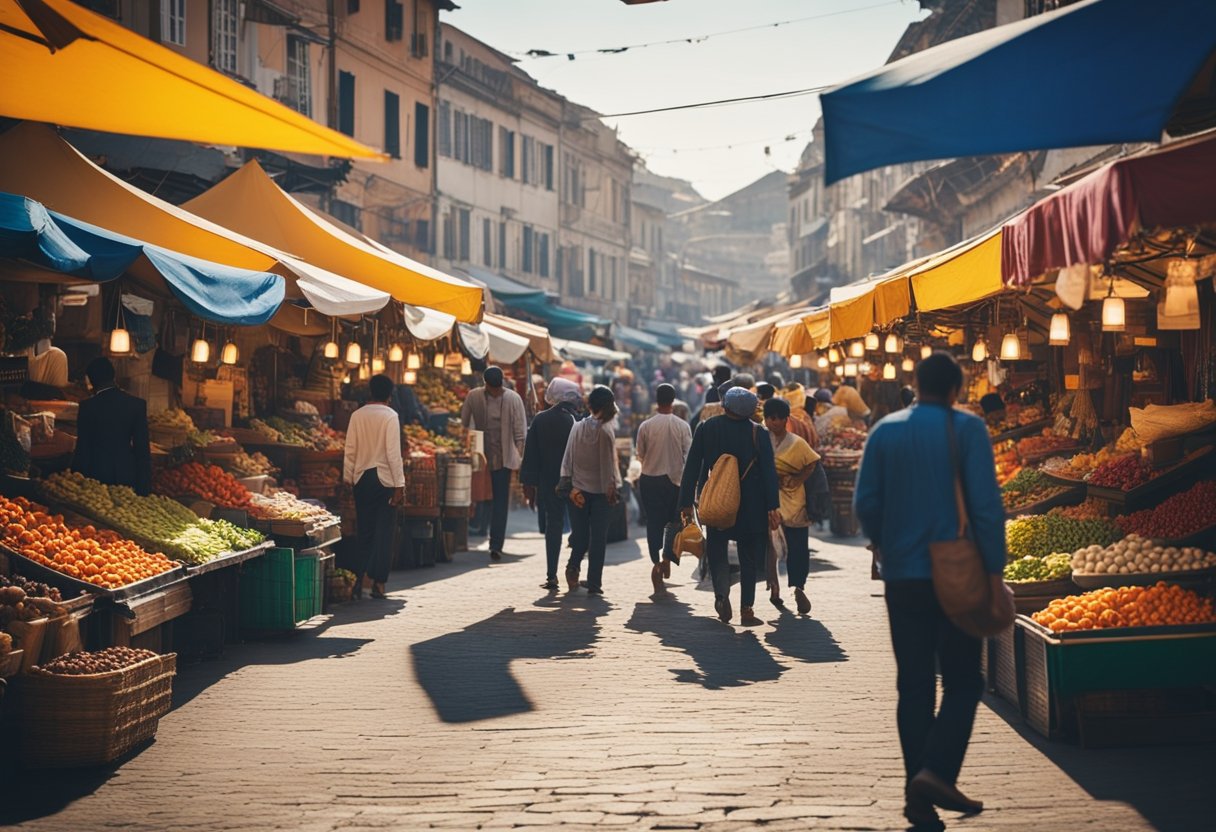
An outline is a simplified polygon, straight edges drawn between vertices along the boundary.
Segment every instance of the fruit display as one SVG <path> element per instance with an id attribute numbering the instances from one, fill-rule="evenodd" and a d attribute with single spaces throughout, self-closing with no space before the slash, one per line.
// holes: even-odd
<path id="1" fill-rule="evenodd" d="M 463 445 L 459 440 L 449 437 L 436 435 L 419 425 L 411 424 L 405 426 L 403 430 L 408 442 L 410 455 L 416 457 L 433 456 L 441 450 L 455 452 L 463 451 Z"/>
<path id="2" fill-rule="evenodd" d="M 149 416 L 148 423 L 150 428 L 176 431 L 195 432 L 197 428 L 191 417 L 183 410 L 179 408 L 171 408 Z"/>
<path id="3" fill-rule="evenodd" d="M 87 478 L 76 472 L 59 472 L 44 481 L 43 490 L 50 498 L 70 506 L 123 533 L 155 545 L 170 557 L 194 564 L 204 563 L 227 551 L 239 551 L 251 548 L 265 540 L 259 532 L 241 529 L 227 522 L 201 519 L 179 502 L 163 495 L 140 496 L 127 486 L 108 486 Z"/>
<path id="4" fill-rule="evenodd" d="M 319 416 L 319 410 L 315 405 L 310 402 L 300 400 L 294 401 L 293 410 L 297 413 L 314 416 Z"/>
<path id="5" fill-rule="evenodd" d="M 1076 520 L 1056 514 L 1045 514 L 1020 517 L 1006 522 L 1006 537 L 1009 560 L 1030 556 L 1044 557 L 1056 552 L 1073 552 L 1093 544 L 1106 546 L 1122 538 L 1122 533 L 1112 522 L 1100 519 Z"/>
<path id="6" fill-rule="evenodd" d="M 851 425 L 834 425 L 821 436 L 821 444 L 825 447 L 831 447 L 859 451 L 863 449 L 868 433 Z"/>
<path id="7" fill-rule="evenodd" d="M 28 472 L 30 464 L 30 458 L 28 449 L 22 445 L 13 429 L 12 420 L 8 412 L 0 413 L 0 472 L 25 476 Z"/>
<path id="8" fill-rule="evenodd" d="M 1152 540 L 1133 534 L 1105 547 L 1092 545 L 1074 552 L 1071 562 L 1073 571 L 1078 574 L 1141 574 L 1197 570 L 1216 567 L 1216 554 L 1192 547 L 1166 547 L 1154 544 Z"/>
<path id="9" fill-rule="evenodd" d="M 310 523 L 315 526 L 328 525 L 340 521 L 337 517 L 324 508 L 304 501 L 284 490 L 280 490 L 268 495 L 253 495 L 249 512 L 251 516 L 266 520 L 297 520 Z"/>
<path id="10" fill-rule="evenodd" d="M 1026 426 L 1042 420 L 1046 417 L 1044 409 L 1038 405 L 1033 405 L 1018 409 L 1014 417 L 1017 426 Z"/>
<path id="11" fill-rule="evenodd" d="M 1171 496 L 1152 508 L 1116 517 L 1115 521 L 1125 533 L 1133 533 L 1152 538 L 1175 539 L 1185 537 L 1216 524 L 1216 481 L 1203 481 L 1187 490 Z"/>
<path id="12" fill-rule="evenodd" d="M 1064 476 L 1076 479 L 1080 479 L 1109 461 L 1120 456 L 1107 446 L 1096 453 L 1084 453 L 1076 454 L 1059 467 L 1049 464 L 1044 464 L 1044 470 Z M 1054 460 L 1048 460 L 1050 464 Z"/>
<path id="13" fill-rule="evenodd" d="M 1058 507 L 1052 509 L 1049 513 L 1077 520 L 1088 520 L 1106 518 L 1108 514 L 1105 501 L 1089 498 L 1080 504 L 1074 506 Z"/>
<path id="14" fill-rule="evenodd" d="M 272 416 L 264 420 L 254 418 L 250 422 L 250 427 L 268 442 L 299 446 L 318 451 L 330 451 L 344 449 L 345 436 L 342 432 L 336 431 L 317 420 L 311 420 L 310 425 Z"/>
<path id="15" fill-rule="evenodd" d="M 1055 452 L 1061 449 L 1073 447 L 1076 443 L 1068 437 L 1056 436 L 1046 430 L 1040 435 L 1026 437 L 1017 442 L 1017 450 L 1019 455 L 1024 458 L 1029 456 Z"/>
<path id="16" fill-rule="evenodd" d="M 250 492 L 230 474 L 218 466 L 191 462 L 172 468 L 163 469 L 154 476 L 153 487 L 156 492 L 177 498 L 196 496 L 217 506 L 230 509 L 247 509 L 250 505 Z"/>
<path id="17" fill-rule="evenodd" d="M 225 446 L 229 446 L 236 447 L 236 441 L 232 437 L 220 435 L 208 430 L 204 431 L 192 431 L 186 435 L 186 439 L 187 443 L 195 447 L 208 447 L 215 448 Z"/>
<path id="18" fill-rule="evenodd" d="M 1116 441 L 1114 447 L 1116 451 L 1121 453 L 1134 452 L 1138 452 L 1142 446 L 1133 428 L 1128 427 L 1122 433 Z"/>
<path id="19" fill-rule="evenodd" d="M 1063 486 L 1049 480 L 1040 472 L 1032 468 L 1022 468 L 1019 472 L 1001 487 L 1003 502 L 1007 511 L 1016 511 L 1049 499 L 1069 490 L 1067 486 Z"/>
<path id="20" fill-rule="evenodd" d="M 468 388 L 455 380 L 443 371 L 427 366 L 418 371 L 414 392 L 419 401 L 431 412 L 459 413 L 464 400 L 468 393 Z"/>
<path id="21" fill-rule="evenodd" d="M 0 497 L 0 523 L 4 528 L 3 541 L 6 546 L 35 562 L 76 579 L 109 589 L 119 588 L 173 569 L 176 565 L 162 554 L 149 552 L 112 531 L 95 529 L 92 525 L 68 526 L 61 515 L 51 515 L 45 507 L 20 498 L 13 500 Z"/>
<path id="22" fill-rule="evenodd" d="M 322 468 L 302 471 L 296 481 L 296 485 L 316 490 L 324 490 L 331 491 L 337 488 L 341 480 L 341 470 L 336 466 L 329 466 Z"/>
<path id="23" fill-rule="evenodd" d="M 126 647 L 109 647 L 96 652 L 79 651 L 62 655 L 43 665 L 31 668 L 30 673 L 38 675 L 87 675 L 114 672 L 121 670 L 158 655 L 150 650 Z"/>
<path id="24" fill-rule="evenodd" d="M 1056 632 L 1127 627 L 1196 624 L 1216 622 L 1212 600 L 1203 598 L 1194 592 L 1160 581 L 1151 587 L 1123 587 L 1116 589 L 1101 589 L 1052 601 L 1047 608 L 1030 616 L 1034 621 Z"/>
<path id="25" fill-rule="evenodd" d="M 1148 482 L 1156 475 L 1151 465 L 1135 453 L 1111 459 L 1097 467 L 1088 477 L 1090 485 L 1129 491 Z"/>
<path id="26" fill-rule="evenodd" d="M 251 455 L 242 450 L 224 462 L 230 471 L 238 476 L 247 477 L 267 475 L 272 475 L 278 471 L 269 458 L 260 452 L 256 452 Z"/>
<path id="27" fill-rule="evenodd" d="M 830 469 L 851 469 L 856 470 L 860 463 L 863 452 L 830 447 L 821 447 L 821 461 L 824 467 Z"/>
<path id="28" fill-rule="evenodd" d="M 27 594 L 21 586 L 7 585 L 0 589 L 0 626 L 6 627 L 12 622 L 31 621 L 45 616 L 48 610 L 54 610 L 57 603 L 46 598 L 38 598 Z"/>
<path id="29" fill-rule="evenodd" d="M 44 598 L 53 602 L 58 602 L 62 601 L 60 590 L 42 582 L 34 581 L 17 574 L 13 574 L 9 576 L 0 576 L 0 589 L 15 587 L 21 589 L 25 596 L 31 598 Z"/>
<path id="30" fill-rule="evenodd" d="M 1042 557 L 1026 556 L 1010 562 L 1006 565 L 1003 577 L 1008 582 L 1016 583 L 1046 581 L 1068 578 L 1072 571 L 1070 555 L 1066 553 L 1055 553 Z"/>
<path id="31" fill-rule="evenodd" d="M 1004 440 L 993 447 L 996 476 L 998 484 L 1003 485 L 1016 475 L 1021 468 L 1020 460 L 1017 454 L 1015 443 L 1011 440 Z"/>

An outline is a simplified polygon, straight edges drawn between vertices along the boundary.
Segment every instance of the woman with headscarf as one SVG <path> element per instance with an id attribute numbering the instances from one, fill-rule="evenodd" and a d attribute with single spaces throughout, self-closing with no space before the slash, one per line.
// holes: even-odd
<path id="1" fill-rule="evenodd" d="M 805 389 L 800 383 L 790 382 L 778 394 L 790 405 L 790 415 L 788 421 L 788 431 L 802 438 L 813 449 L 817 449 L 819 444 L 819 438 L 810 415 L 806 408 L 807 398 Z"/>
<path id="2" fill-rule="evenodd" d="M 621 479 L 612 424 L 617 412 L 614 396 L 609 388 L 598 384 L 587 397 L 587 404 L 590 415 L 573 426 L 569 434 L 560 468 L 563 492 L 568 488 L 572 552 L 565 574 L 571 592 L 579 586 L 579 574 L 584 556 L 588 557 L 588 572 L 585 584 L 590 594 L 603 595 L 602 575 L 606 550 L 609 507 L 617 503 Z"/>
<path id="3" fill-rule="evenodd" d="M 557 571 L 566 516 L 566 500 L 555 493 L 561 477 L 561 466 L 569 435 L 574 425 L 581 402 L 581 392 L 575 383 L 559 376 L 547 385 L 545 400 L 549 407 L 537 414 L 528 430 L 520 473 L 520 479 L 528 506 L 538 512 L 546 545 L 546 579 L 541 588 L 552 590 L 558 589 Z"/>
<path id="4" fill-rule="evenodd" d="M 707 480 L 713 466 L 723 454 L 731 454 L 737 459 L 741 478 L 740 503 L 735 525 L 728 529 L 708 528 L 705 548 L 715 593 L 715 608 L 722 622 L 729 622 L 733 615 L 729 597 L 730 573 L 727 551 L 729 541 L 734 540 L 738 547 L 741 576 L 741 623 L 745 626 L 756 626 L 762 623 L 753 610 L 758 568 L 764 561 L 768 533 L 781 525 L 778 483 L 772 447 L 767 430 L 751 421 L 758 400 L 755 394 L 741 387 L 734 387 L 727 391 L 723 401 L 725 413 L 703 422 L 694 436 L 682 477 L 680 506 L 686 518 L 691 518 L 695 498 Z"/>
<path id="5" fill-rule="evenodd" d="M 810 524 L 807 501 L 806 484 L 814 472 L 820 457 L 805 441 L 787 428 L 793 423 L 789 402 L 782 399 L 774 399 L 764 405 L 765 424 L 770 434 L 779 482 L 781 523 L 787 548 L 787 569 L 789 584 L 794 590 L 798 613 L 808 615 L 812 605 L 805 593 L 805 586 L 809 571 L 809 549 L 808 528 Z M 775 606 L 781 607 L 779 584 L 770 587 L 770 597 Z"/>

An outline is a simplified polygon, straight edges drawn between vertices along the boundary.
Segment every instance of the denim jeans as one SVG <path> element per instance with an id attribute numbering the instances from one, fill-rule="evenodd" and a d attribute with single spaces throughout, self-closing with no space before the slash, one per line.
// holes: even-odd
<path id="1" fill-rule="evenodd" d="M 572 530 L 569 567 L 576 570 L 580 568 L 584 555 L 588 557 L 587 587 L 593 589 L 602 589 L 602 576 L 606 551 L 609 508 L 607 495 L 583 492 L 584 506 L 580 507 L 570 502 L 568 507 Z"/>
<path id="2" fill-rule="evenodd" d="M 897 723 L 906 772 L 909 779 L 925 767 L 949 784 L 956 783 L 971 735 L 976 710 L 983 691 L 983 681 L 980 669 L 981 641 L 956 628 L 941 611 L 930 580 L 887 581 L 885 596 L 896 663 L 898 696 Z M 943 693 L 940 708 L 936 707 L 936 682 L 935 663 L 941 670 Z"/>
<path id="3" fill-rule="evenodd" d="M 388 503 L 393 491 L 380 482 L 376 468 L 364 471 L 352 490 L 356 508 L 357 540 L 361 565 L 359 576 L 367 575 L 374 581 L 383 582 L 387 581 L 393 558 L 392 543 L 396 509 Z"/>
<path id="4" fill-rule="evenodd" d="M 491 480 L 493 499 L 489 535 L 489 551 L 502 551 L 505 540 L 510 494 L 510 490 L 512 470 L 507 468 L 502 468 L 491 471 Z"/>
<path id="5" fill-rule="evenodd" d="M 552 486 L 543 485 L 538 488 L 537 499 L 537 512 L 543 520 L 546 551 L 547 578 L 556 580 L 569 501 L 557 496 Z"/>
<path id="6" fill-rule="evenodd" d="M 679 512 L 678 506 L 679 488 L 666 476 L 651 476 L 643 475 L 639 482 L 639 495 L 646 522 L 648 550 L 652 562 L 657 564 L 664 555 L 670 557 L 672 541 L 678 528 Z"/>
<path id="7" fill-rule="evenodd" d="M 783 531 L 787 547 L 787 574 L 789 587 L 804 589 L 809 572 L 810 551 L 809 546 L 809 531 L 807 527 L 795 527 L 783 526 Z"/>
<path id="8" fill-rule="evenodd" d="M 752 607 L 754 603 L 758 566 L 764 564 L 766 548 L 766 533 L 742 536 L 737 541 L 740 565 L 741 594 L 740 601 L 742 607 Z M 728 532 L 710 528 L 705 543 L 705 549 L 715 595 L 729 598 L 730 590 L 730 568 L 727 551 L 730 538 Z"/>

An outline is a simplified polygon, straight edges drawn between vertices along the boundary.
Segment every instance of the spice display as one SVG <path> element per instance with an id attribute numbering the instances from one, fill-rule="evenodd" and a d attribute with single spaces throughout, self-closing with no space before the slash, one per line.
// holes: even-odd
<path id="1" fill-rule="evenodd" d="M 1014 583 L 1055 580 L 1069 577 L 1072 572 L 1070 555 L 1066 553 L 1055 553 L 1042 557 L 1026 556 L 1010 562 L 1005 566 L 1004 580 Z"/>
<path id="2" fill-rule="evenodd" d="M 1095 453 L 1079 453 L 1068 459 L 1063 459 L 1055 457 L 1046 461 L 1042 467 L 1045 472 L 1074 479 L 1080 479 L 1109 461 L 1121 457 L 1113 449 L 1106 447 Z"/>
<path id="3" fill-rule="evenodd" d="M 39 675 L 86 675 L 113 672 L 121 670 L 158 655 L 150 650 L 126 647 L 110 647 L 94 652 L 81 651 L 65 654 L 43 665 L 32 668 L 30 672 Z"/>
<path id="4" fill-rule="evenodd" d="M 1053 435 L 1047 430 L 1043 434 L 1024 438 L 1017 442 L 1017 452 L 1023 457 L 1039 454 L 1049 453 L 1057 450 L 1074 446 L 1075 442 L 1067 437 Z"/>
<path id="5" fill-rule="evenodd" d="M 1052 509 L 1049 513 L 1077 520 L 1086 520 L 1106 518 L 1108 514 L 1105 501 L 1089 498 L 1076 506 L 1057 507 Z"/>
<path id="6" fill-rule="evenodd" d="M 43 566 L 48 567 L 69 576 L 104 588 L 115 589 L 156 575 L 174 568 L 175 564 L 161 553 L 149 553 L 133 542 L 111 531 L 97 529 L 91 525 L 68 526 L 61 515 L 51 515 L 45 507 L 20 498 L 13 500 L 0 497 L 0 523 L 4 530 L 4 545 Z"/>
<path id="7" fill-rule="evenodd" d="M 868 435 L 866 431 L 847 424 L 834 425 L 821 436 L 821 444 L 825 447 L 832 447 L 847 450 L 861 451 Z"/>
<path id="8" fill-rule="evenodd" d="M 1015 443 L 1011 440 L 1006 440 L 993 447 L 996 476 L 998 484 L 1003 485 L 1015 476 L 1021 469 L 1020 459 L 1017 454 Z"/>
<path id="9" fill-rule="evenodd" d="M 1216 567 L 1216 554 L 1192 547 L 1166 547 L 1154 544 L 1152 540 L 1132 534 L 1106 547 L 1092 545 L 1074 552 L 1071 562 L 1073 571 L 1078 574 L 1141 574 L 1196 570 Z"/>
<path id="10" fill-rule="evenodd" d="M 1148 482 L 1156 475 L 1151 466 L 1139 456 L 1134 454 L 1115 458 L 1103 463 L 1090 474 L 1088 481 L 1091 485 L 1129 491 Z"/>
<path id="11" fill-rule="evenodd" d="M 1062 486 L 1049 480 L 1037 470 L 1032 468 L 1022 468 L 1019 472 L 1001 487 L 1003 502 L 1007 511 L 1014 511 L 1047 500 L 1068 490 L 1068 486 Z"/>
<path id="12" fill-rule="evenodd" d="M 9 576 L 0 576 L 0 588 L 15 587 L 21 589 L 28 598 L 44 598 L 54 602 L 62 601 L 60 590 L 45 583 L 31 580 L 18 574 L 13 574 Z"/>
<path id="13" fill-rule="evenodd" d="M 1101 519 L 1077 520 L 1053 514 L 1019 517 L 1006 523 L 1006 535 L 1008 555 L 1011 560 L 1028 556 L 1044 557 L 1052 553 L 1072 552 L 1094 543 L 1104 547 L 1124 536 L 1113 522 Z"/>
<path id="14" fill-rule="evenodd" d="M 1150 587 L 1124 587 L 1116 589 L 1101 589 L 1052 601 L 1045 610 L 1032 614 L 1034 621 L 1056 632 L 1140 626 L 1178 625 L 1216 622 L 1212 599 L 1201 598 L 1197 593 L 1161 581 Z"/>
<path id="15" fill-rule="evenodd" d="M 1216 481 L 1205 481 L 1197 484 L 1186 491 L 1173 495 L 1154 507 L 1116 517 L 1115 522 L 1128 534 L 1135 533 L 1145 537 L 1171 539 L 1185 537 L 1216 524 Z"/>
<path id="16" fill-rule="evenodd" d="M 1122 433 L 1116 441 L 1114 445 L 1115 451 L 1123 453 L 1137 451 L 1141 449 L 1141 443 L 1133 428 L 1128 427 Z"/>

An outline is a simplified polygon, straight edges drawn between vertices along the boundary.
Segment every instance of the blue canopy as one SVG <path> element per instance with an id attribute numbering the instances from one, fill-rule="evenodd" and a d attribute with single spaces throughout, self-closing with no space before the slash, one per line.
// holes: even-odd
<path id="1" fill-rule="evenodd" d="M 904 162 L 1138 141 L 1158 141 L 1172 121 L 1211 113 L 1211 93 L 1200 83 L 1193 103 L 1185 95 L 1198 75 L 1209 76 L 1216 43 L 1216 0 L 1164 0 L 1149 5 L 1140 0 L 1088 0 L 1065 8 L 954 40 L 901 59 L 821 95 L 825 132 L 825 180 L 827 184 L 862 171 Z"/>
<path id="2" fill-rule="evenodd" d="M 628 347 L 656 352 L 670 352 L 670 346 L 659 336 L 643 330 L 636 329 L 618 324 L 613 333 L 614 338 Z"/>
<path id="3" fill-rule="evenodd" d="M 53 212 L 40 203 L 21 196 L 0 192 L 0 256 L 24 260 L 56 272 L 96 282 L 108 282 L 121 276 L 142 260 L 151 267 L 192 314 L 213 322 L 231 325 L 255 325 L 265 323 L 273 316 L 285 297 L 284 279 L 275 274 L 235 268 L 174 252 Z"/>
<path id="4" fill-rule="evenodd" d="M 550 302 L 544 295 L 518 298 L 502 299 L 509 308 L 541 321 L 553 334 L 563 338 L 584 339 L 605 334 L 612 321 L 589 313 L 558 306 Z"/>

